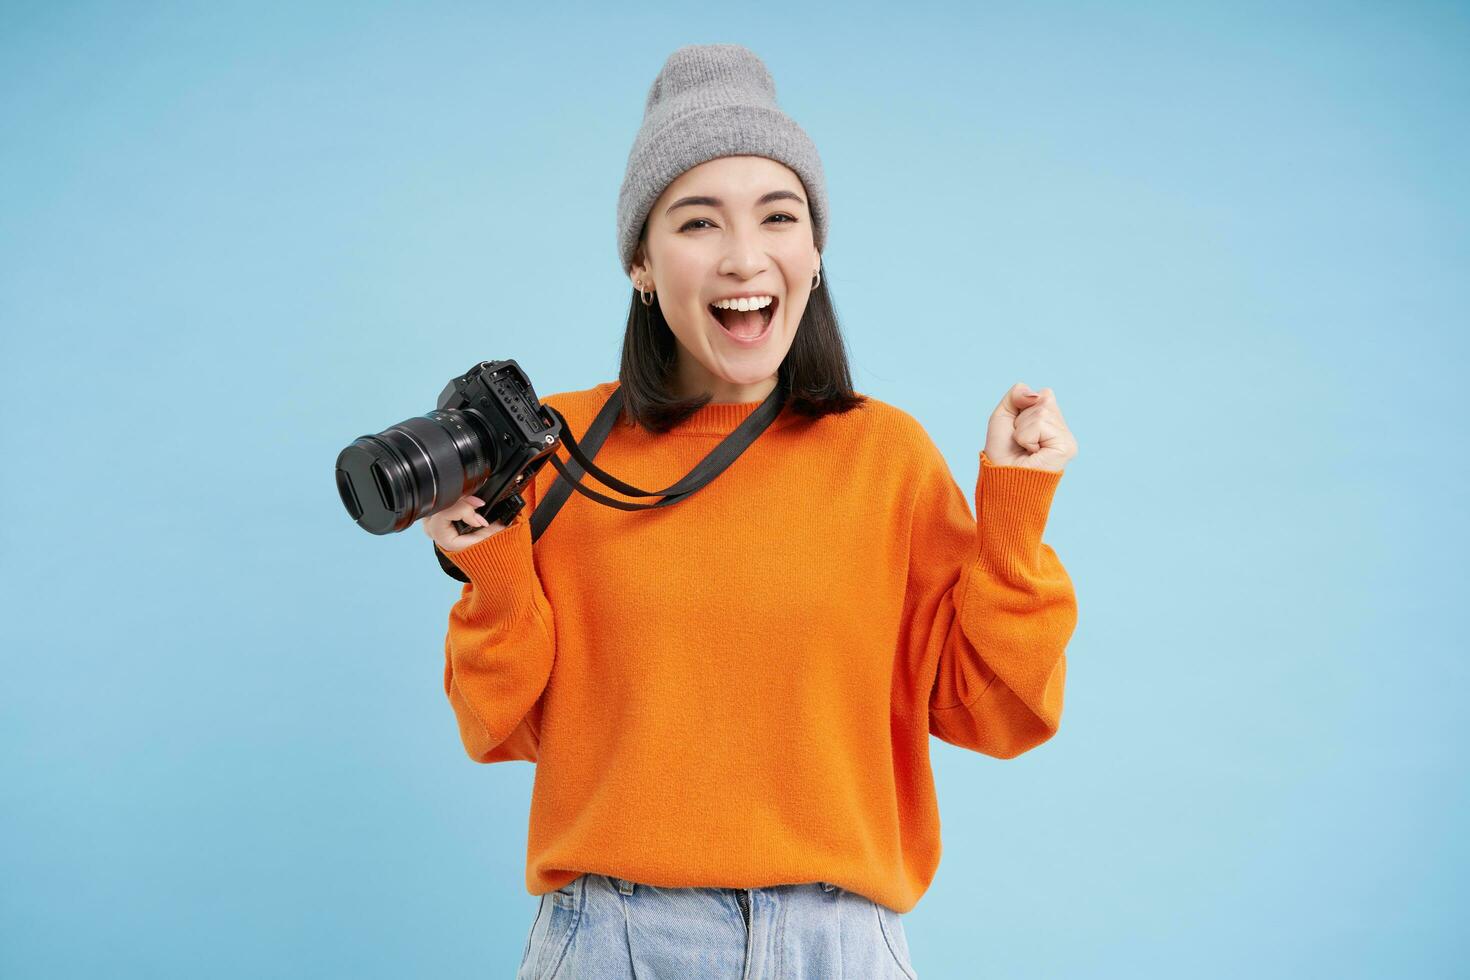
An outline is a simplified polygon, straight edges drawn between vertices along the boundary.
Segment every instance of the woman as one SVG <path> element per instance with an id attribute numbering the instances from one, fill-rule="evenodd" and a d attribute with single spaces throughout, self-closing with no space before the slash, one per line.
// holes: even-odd
<path id="1" fill-rule="evenodd" d="M 907 412 L 853 391 L 835 315 L 820 276 L 828 204 L 816 148 L 778 107 L 765 65 L 743 46 L 710 44 L 676 50 L 652 85 L 618 204 L 618 251 L 635 288 L 618 380 L 545 398 L 579 435 L 618 390 L 623 414 L 597 453 L 596 465 L 638 488 L 670 487 L 772 396 L 781 413 L 716 480 L 674 505 L 629 513 L 573 494 L 533 547 L 528 516 L 559 476 L 545 465 L 523 494 L 528 505 L 506 526 L 484 520 L 472 495 L 423 522 L 438 549 L 468 580 L 450 614 L 444 681 L 466 751 L 475 762 L 535 761 L 526 886 L 542 899 L 522 956 L 521 977 L 915 977 L 900 916 L 915 905 L 934 875 L 940 855 L 939 820 L 927 749 L 931 735 L 994 757 L 1013 758 L 1057 732 L 1076 604 L 1069 576 L 1041 535 L 1054 491 L 1075 446 L 1050 391 L 1012 387 L 988 420 L 974 516 L 935 444 Z"/>

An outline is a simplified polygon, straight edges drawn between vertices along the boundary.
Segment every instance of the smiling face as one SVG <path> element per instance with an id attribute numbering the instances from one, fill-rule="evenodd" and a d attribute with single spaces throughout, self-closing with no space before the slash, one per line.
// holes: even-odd
<path id="1" fill-rule="evenodd" d="M 660 310 L 678 343 L 677 389 L 682 398 L 710 392 L 714 402 L 760 402 L 775 387 L 778 370 L 792 344 L 820 265 L 804 186 L 794 171 L 779 162 L 754 155 L 720 157 L 691 168 L 670 183 L 653 205 L 629 274 L 636 288 L 655 291 Z M 727 297 L 770 297 L 764 310 L 717 312 L 710 305 Z"/>

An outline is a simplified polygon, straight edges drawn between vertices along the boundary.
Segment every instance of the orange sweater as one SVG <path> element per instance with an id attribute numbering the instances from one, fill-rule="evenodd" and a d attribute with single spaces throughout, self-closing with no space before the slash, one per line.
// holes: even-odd
<path id="1" fill-rule="evenodd" d="M 537 763 L 530 807 L 526 885 L 537 896 L 590 871 L 659 886 L 752 887 L 827 880 L 904 913 L 914 907 L 934 876 L 941 854 L 940 823 L 929 757 L 929 736 L 997 758 L 1012 758 L 1055 735 L 1062 714 L 1067 644 L 1076 624 L 1076 603 L 1069 575 L 1041 536 L 1061 473 L 994 464 L 981 451 L 975 517 L 936 445 L 912 415 L 872 398 L 855 411 L 811 421 L 786 410 L 724 473 L 684 502 L 650 511 L 621 511 L 573 493 L 533 548 L 527 518 L 558 473 L 546 464 L 524 494 L 528 504 L 507 529 L 448 556 L 470 579 L 449 614 L 444 683 L 468 757 L 482 763 L 521 759 Z M 760 403 L 708 405 L 671 433 L 656 435 L 618 420 L 594 462 L 623 481 L 651 491 L 678 481 Z M 617 385 L 616 381 L 545 398 L 580 436 Z M 630 499 L 589 478 L 588 487 L 618 499 Z"/>

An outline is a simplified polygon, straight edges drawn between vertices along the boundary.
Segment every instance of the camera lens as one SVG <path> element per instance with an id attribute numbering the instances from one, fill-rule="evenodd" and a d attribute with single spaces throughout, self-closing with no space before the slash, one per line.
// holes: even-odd
<path id="1" fill-rule="evenodd" d="M 336 463 L 336 479 L 340 498 L 351 517 L 363 528 L 377 535 L 402 531 L 419 519 L 443 509 L 485 483 L 500 461 L 496 445 L 473 415 L 446 408 L 406 420 L 377 434 L 360 437 L 340 453 Z"/>

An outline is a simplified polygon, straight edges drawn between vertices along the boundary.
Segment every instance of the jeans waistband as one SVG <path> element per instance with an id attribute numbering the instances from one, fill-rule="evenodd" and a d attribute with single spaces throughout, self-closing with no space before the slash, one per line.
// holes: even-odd
<path id="1" fill-rule="evenodd" d="M 613 882 L 621 893 L 625 895 L 633 895 L 639 883 L 619 877 L 609 876 L 609 880 Z M 840 887 L 830 882 L 820 881 L 813 884 L 820 886 L 824 892 L 831 892 Z M 730 888 L 722 890 L 736 891 L 747 890 L 760 890 L 758 889 L 747 889 Z"/>

